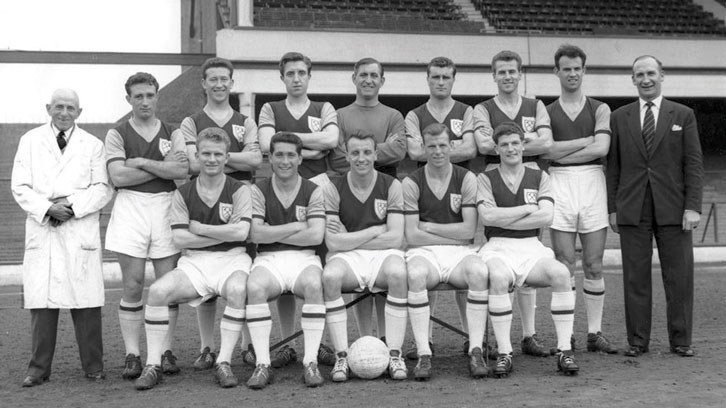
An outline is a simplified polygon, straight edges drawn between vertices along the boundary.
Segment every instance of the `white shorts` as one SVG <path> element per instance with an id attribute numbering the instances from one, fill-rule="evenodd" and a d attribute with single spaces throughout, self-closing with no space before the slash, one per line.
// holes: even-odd
<path id="1" fill-rule="evenodd" d="M 240 271 L 248 275 L 251 267 L 251 258 L 245 253 L 245 247 L 233 248 L 225 252 L 221 251 L 188 250 L 178 261 L 177 269 L 183 271 L 190 281 L 200 297 L 190 302 L 189 305 L 196 307 L 216 295 L 220 295 L 227 280 L 234 272 Z"/>
<path id="2" fill-rule="evenodd" d="M 462 260 L 468 256 L 478 254 L 475 247 L 459 245 L 432 245 L 415 248 L 411 248 L 406 251 L 406 258 L 407 264 L 413 258 L 418 257 L 422 257 L 432 264 L 436 268 L 440 278 L 440 282 L 448 283 L 451 273 Z"/>
<path id="3" fill-rule="evenodd" d="M 367 288 L 373 293 L 384 291 L 384 289 L 375 287 L 375 282 L 385 259 L 391 256 L 396 256 L 404 258 L 404 252 L 398 249 L 378 250 L 373 250 L 360 249 L 336 253 L 327 258 L 327 264 L 335 259 L 339 259 L 347 263 L 357 278 L 359 286 L 355 291 L 363 291 Z"/>
<path id="4" fill-rule="evenodd" d="M 587 165 L 585 166 L 550 167 L 551 192 L 555 202 L 553 222 L 550 228 L 558 231 L 586 233 L 597 231 L 608 226 L 607 201 L 605 174 L 601 165 Z"/>
<path id="5" fill-rule="evenodd" d="M 106 233 L 105 246 L 107 250 L 138 258 L 160 259 L 179 253 L 179 249 L 174 246 L 170 224 L 170 208 L 174 192 L 148 193 L 122 189 L 117 194 Z"/>
<path id="6" fill-rule="evenodd" d="M 493 237 L 480 249 L 479 254 L 485 262 L 494 259 L 500 259 L 508 266 L 513 278 L 514 287 L 520 287 L 525 286 L 525 282 L 530 272 L 537 262 L 542 259 L 555 259 L 554 253 L 550 248 L 546 247 L 539 241 L 537 237 L 519 238 L 513 238 Z"/>
<path id="7" fill-rule="evenodd" d="M 282 292 L 288 291 L 292 292 L 296 282 L 302 271 L 311 266 L 317 267 L 322 270 L 322 265 L 320 259 L 313 250 L 305 249 L 307 250 L 296 250 L 274 251 L 258 253 L 252 266 L 252 270 L 261 267 L 265 268 L 275 277 L 279 284 Z"/>

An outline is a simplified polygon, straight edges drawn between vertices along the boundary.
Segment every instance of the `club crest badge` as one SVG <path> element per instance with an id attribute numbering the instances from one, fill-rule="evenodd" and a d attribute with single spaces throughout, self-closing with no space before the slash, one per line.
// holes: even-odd
<path id="1" fill-rule="evenodd" d="M 522 117 L 522 127 L 525 132 L 534 132 L 535 130 L 535 117 Z"/>
<path id="2" fill-rule="evenodd" d="M 307 207 L 303 206 L 296 206 L 296 217 L 297 221 L 302 222 L 306 221 L 307 219 Z"/>
<path id="3" fill-rule="evenodd" d="M 171 141 L 166 139 L 159 139 L 159 150 L 162 156 L 166 157 L 169 152 L 171 151 L 172 145 Z"/>
<path id="4" fill-rule="evenodd" d="M 536 189 L 524 189 L 523 193 L 524 195 L 524 199 L 526 204 L 537 204 L 538 200 L 538 190 Z"/>
<path id="5" fill-rule="evenodd" d="M 308 127 L 311 131 L 312 132 L 318 132 L 322 130 L 322 122 L 321 118 L 314 117 L 310 116 L 308 116 Z"/>
<path id="6" fill-rule="evenodd" d="M 233 204 L 224 203 L 220 203 L 219 206 L 219 216 L 221 221 L 227 224 L 230 220 L 233 212 Z"/>
<path id="7" fill-rule="evenodd" d="M 233 135 L 235 138 L 239 143 L 243 143 L 245 134 L 246 134 L 246 129 L 244 126 L 236 125 L 232 124 Z"/>
<path id="8" fill-rule="evenodd" d="M 387 200 L 385 200 L 375 199 L 374 203 L 375 207 L 375 210 L 376 214 L 380 220 L 384 220 L 386 218 L 387 212 Z"/>
<path id="9" fill-rule="evenodd" d="M 453 134 L 457 137 L 461 137 L 462 132 L 463 128 L 463 120 L 457 119 L 451 119 L 450 122 L 450 128 Z"/>
<path id="10" fill-rule="evenodd" d="M 461 208 L 462 198 L 461 194 L 450 194 L 450 207 L 453 212 L 457 214 L 460 212 Z"/>

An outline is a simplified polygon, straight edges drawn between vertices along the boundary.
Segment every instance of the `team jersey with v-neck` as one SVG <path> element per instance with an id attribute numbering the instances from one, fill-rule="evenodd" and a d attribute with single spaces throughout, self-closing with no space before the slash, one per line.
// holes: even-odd
<path id="1" fill-rule="evenodd" d="M 480 173 L 478 177 L 477 200 L 477 205 L 482 205 L 486 208 L 501 207 L 514 207 L 529 204 L 537 205 L 540 200 L 548 200 L 554 203 L 550 192 L 549 179 L 546 173 L 542 170 L 524 166 L 523 176 L 515 193 L 508 187 L 503 179 L 499 167 Z M 494 237 L 518 238 L 537 237 L 540 229 L 517 230 L 491 226 L 485 226 L 485 235 L 488 240 Z"/>
<path id="2" fill-rule="evenodd" d="M 478 105 L 483 107 L 489 115 L 490 128 L 495 129 L 499 125 L 506 122 L 513 122 L 517 124 L 526 132 L 535 132 L 541 128 L 549 128 L 549 125 L 537 125 L 537 105 L 539 100 L 525 97 L 521 97 L 521 106 L 514 118 L 510 118 L 507 114 L 500 109 L 494 98 L 482 102 Z M 500 157 L 495 154 L 488 154 L 486 157 L 487 164 L 496 163 L 501 163 Z M 523 156 L 523 162 L 532 162 L 537 160 L 538 156 Z"/>
<path id="3" fill-rule="evenodd" d="M 299 189 L 291 204 L 286 208 L 278 197 L 273 186 L 273 176 L 260 181 L 252 187 L 252 217 L 263 220 L 267 224 L 271 226 L 282 225 L 294 222 L 303 222 L 312 218 L 325 218 L 325 211 L 322 193 L 316 184 L 301 177 Z M 292 245 L 278 242 L 279 243 L 258 243 L 258 253 L 273 251 L 316 249 L 317 245 L 303 246 Z"/>
<path id="4" fill-rule="evenodd" d="M 610 111 L 609 107 L 602 102 L 586 96 L 584 106 L 574 120 L 565 112 L 559 99 L 550 104 L 546 108 L 550 118 L 554 141 L 565 141 L 592 136 L 598 133 L 603 133 L 611 135 L 609 123 Z M 561 164 L 554 161 L 550 164 L 555 167 L 566 166 L 589 165 L 598 165 L 603 164 L 603 158 L 598 158 L 587 162 L 567 164 Z"/>
<path id="5" fill-rule="evenodd" d="M 233 111 L 232 116 L 221 128 L 228 134 L 231 142 L 229 152 L 234 153 L 241 152 L 245 147 L 245 137 L 254 125 L 254 121 L 243 114 Z M 221 127 L 203 110 L 190 116 L 196 127 L 196 135 L 205 129 L 212 127 Z M 235 171 L 226 174 L 238 180 L 252 181 L 254 177 L 254 171 Z M 196 140 L 186 140 L 187 145 L 196 143 Z M 254 134 L 254 141 L 258 137 Z"/>
<path id="6" fill-rule="evenodd" d="M 172 126 L 161 121 L 159 130 L 152 140 L 148 141 L 135 130 L 129 121 L 125 122 L 112 129 L 107 136 L 107 159 L 106 164 L 116 161 L 140 157 L 156 161 L 163 161 L 172 148 L 171 136 L 174 130 Z M 171 180 L 156 177 L 153 179 L 137 185 L 116 187 L 117 190 L 124 189 L 140 192 L 150 193 L 170 192 L 176 190 L 176 184 Z"/>
<path id="7" fill-rule="evenodd" d="M 348 181 L 348 172 L 340 177 L 331 179 L 331 183 L 325 185 L 325 198 L 326 214 L 338 216 L 348 232 L 359 231 L 374 226 L 387 224 L 387 215 L 392 213 L 403 214 L 403 201 L 399 181 L 393 177 L 383 173 L 377 172 L 377 176 L 372 189 L 367 198 L 362 203 L 352 191 Z"/>
<path id="8" fill-rule="evenodd" d="M 198 192 L 198 179 L 193 180 L 179 187 L 172 200 L 171 219 L 171 229 L 188 229 L 190 221 L 195 221 L 208 225 L 220 225 L 244 222 L 251 223 L 251 202 L 249 188 L 242 182 L 226 175 L 224 185 L 215 203 L 211 207 L 203 201 Z M 225 251 L 238 247 L 244 247 L 246 241 L 238 241 L 234 242 L 225 242 L 201 248 L 194 248 L 195 250 L 216 251 Z"/>
<path id="9" fill-rule="evenodd" d="M 420 168 L 405 178 L 402 184 L 404 200 L 404 215 L 418 215 L 421 221 L 441 224 L 458 223 L 463 221 L 461 210 L 466 207 L 475 207 L 476 197 L 476 182 L 473 175 L 467 178 L 469 171 L 456 165 L 451 165 L 451 176 L 444 194 L 441 198 L 437 197 L 431 189 L 426 174 L 425 167 Z"/>
<path id="10" fill-rule="evenodd" d="M 328 102 L 322 102 L 310 101 L 307 109 L 300 117 L 296 119 L 289 110 L 286 104 L 286 100 L 265 103 L 260 112 L 258 128 L 271 127 L 277 132 L 283 131 L 301 133 L 307 133 L 320 132 L 332 125 L 337 125 L 337 116 L 333 107 Z M 327 160 L 324 156 L 322 159 L 304 159 L 298 170 L 299 174 L 307 179 L 314 177 L 327 171 Z M 329 109 L 324 109 L 327 105 Z"/>
<path id="11" fill-rule="evenodd" d="M 468 122 L 465 117 L 468 111 L 472 109 L 470 106 L 458 101 L 454 101 L 454 104 L 442 122 L 439 122 L 431 113 L 425 103 L 414 109 L 406 116 L 406 132 L 408 137 L 420 138 L 423 144 L 422 133 L 425 128 L 432 124 L 444 124 L 449 130 L 452 136 L 452 140 L 461 140 L 467 133 L 473 133 L 473 123 L 470 116 Z M 457 163 L 457 165 L 468 169 L 470 165 L 469 160 Z M 416 129 L 409 129 L 409 124 L 416 127 Z M 426 162 L 419 162 L 420 167 Z"/>

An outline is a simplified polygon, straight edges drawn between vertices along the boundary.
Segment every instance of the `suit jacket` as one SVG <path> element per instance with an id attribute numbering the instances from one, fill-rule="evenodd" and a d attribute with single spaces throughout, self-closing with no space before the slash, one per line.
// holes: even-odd
<path id="1" fill-rule="evenodd" d="M 655 221 L 657 225 L 681 225 L 683 213 L 686 209 L 701 212 L 703 177 L 702 155 L 696 120 L 693 110 L 685 106 L 663 98 L 656 126 L 656 131 L 652 154 L 648 156 L 641 133 L 640 114 L 638 101 L 619 108 L 611 116 L 612 139 L 608 156 L 607 171 L 608 213 L 617 213 L 617 225 L 635 225 L 639 223 L 646 187 L 650 183 L 655 213 Z"/>

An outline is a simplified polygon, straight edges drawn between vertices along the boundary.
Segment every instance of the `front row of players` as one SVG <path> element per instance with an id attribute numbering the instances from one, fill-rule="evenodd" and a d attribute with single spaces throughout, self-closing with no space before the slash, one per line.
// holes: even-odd
<path id="1" fill-rule="evenodd" d="M 153 388 L 162 378 L 162 356 L 169 332 L 169 304 L 188 302 L 195 306 L 216 295 L 228 300 L 220 323 L 221 345 L 215 364 L 215 379 L 224 388 L 239 384 L 231 368 L 231 358 L 244 324 L 249 328 L 257 365 L 246 385 L 257 390 L 272 382 L 269 347 L 272 322 L 268 303 L 287 291 L 304 299 L 301 322 L 305 344 L 303 380 L 308 387 L 324 383 L 316 359 L 326 322 L 337 357 L 331 375 L 334 382 L 346 381 L 349 376 L 348 358 L 347 313 L 341 292 L 351 291 L 387 292 L 385 311 L 386 339 L 390 351 L 389 376 L 397 381 L 409 378 L 401 350 L 409 316 L 418 352 L 418 361 L 413 372 L 415 380 L 429 379 L 432 369 L 428 333 L 430 310 L 427 291 L 442 282 L 467 291 L 466 310 L 469 332 L 469 370 L 471 377 L 506 376 L 513 370 L 510 331 L 512 316 L 511 290 L 520 286 L 553 288 L 551 310 L 558 341 L 557 369 L 569 375 L 578 371 L 570 346 L 574 317 L 574 301 L 567 267 L 555 260 L 554 253 L 537 239 L 538 229 L 550 225 L 554 212 L 547 173 L 522 165 L 524 133 L 515 123 L 499 125 L 492 134 L 502 165 L 478 176 L 450 163 L 451 135 L 445 125 L 433 124 L 422 132 L 427 163 L 401 182 L 374 169 L 376 155 L 374 138 L 355 134 L 346 143 L 350 172 L 321 187 L 299 176 L 302 142 L 294 133 L 277 133 L 270 142 L 272 177 L 251 187 L 224 175 L 230 141 L 224 129 L 209 128 L 198 134 L 196 158 L 200 165 L 199 177 L 176 190 L 172 203 L 171 228 L 175 245 L 185 250 L 176 268 L 151 284 L 145 318 L 148 354 L 146 366 L 134 385 L 140 390 Z M 485 364 L 482 351 L 487 315 L 491 318 L 500 353 L 492 370 Z M 486 228 L 487 243 L 479 251 L 473 246 L 478 214 Z M 324 270 L 314 250 L 324 239 L 330 252 Z M 245 252 L 245 240 L 259 244 L 254 264 Z M 405 236 L 408 251 L 402 250 Z"/>

